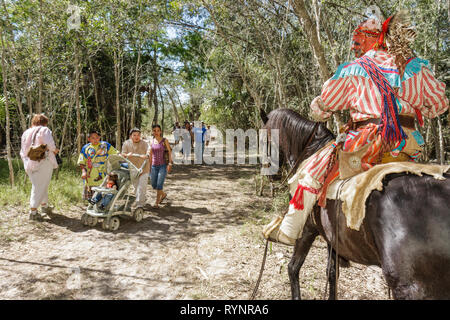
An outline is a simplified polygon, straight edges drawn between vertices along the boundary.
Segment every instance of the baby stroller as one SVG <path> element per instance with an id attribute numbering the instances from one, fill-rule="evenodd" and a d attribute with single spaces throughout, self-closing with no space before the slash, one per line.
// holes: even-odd
<path id="1" fill-rule="evenodd" d="M 106 165 L 106 170 L 107 174 L 117 174 L 118 178 L 117 183 L 117 190 L 106 188 L 107 180 L 107 176 L 99 187 L 93 187 L 94 197 L 99 193 L 103 194 L 114 194 L 106 207 L 101 208 L 100 201 L 95 204 L 90 204 L 84 214 L 82 215 L 81 220 L 84 225 L 93 227 L 98 223 L 99 219 L 103 219 L 102 225 L 103 229 L 114 231 L 118 229 L 120 225 L 119 215 L 130 215 L 136 222 L 140 222 L 143 218 L 144 210 L 140 206 L 133 211 L 131 209 L 130 196 L 127 192 L 130 186 L 140 175 L 148 160 L 145 160 L 142 166 L 138 169 L 127 159 L 119 155 L 110 155 L 107 160 Z M 134 153 L 133 156 L 140 156 Z"/>

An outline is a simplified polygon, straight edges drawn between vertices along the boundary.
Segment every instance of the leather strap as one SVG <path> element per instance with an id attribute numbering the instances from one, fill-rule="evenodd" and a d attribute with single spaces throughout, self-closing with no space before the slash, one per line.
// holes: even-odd
<path id="1" fill-rule="evenodd" d="M 34 146 L 36 136 L 39 131 L 42 127 L 41 125 L 35 132 L 34 132 L 31 146 Z"/>
<path id="2" fill-rule="evenodd" d="M 414 130 L 414 126 L 415 118 L 410 116 L 400 115 L 398 116 L 400 124 L 402 127 L 406 127 Z M 352 127 L 353 131 L 360 127 L 364 126 L 370 123 L 372 123 L 378 125 L 382 122 L 380 118 L 370 118 L 372 119 L 362 120 L 364 121 L 353 122 Z"/>

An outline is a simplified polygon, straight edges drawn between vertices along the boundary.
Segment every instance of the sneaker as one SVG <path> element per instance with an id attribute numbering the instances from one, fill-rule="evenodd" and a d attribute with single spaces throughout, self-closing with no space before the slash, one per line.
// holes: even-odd
<path id="1" fill-rule="evenodd" d="M 29 215 L 29 219 L 32 220 L 37 221 L 41 221 L 43 220 L 41 215 L 36 211 L 30 211 Z"/>
<path id="2" fill-rule="evenodd" d="M 48 206 L 46 207 L 41 207 L 41 210 L 43 214 L 48 215 L 52 214 L 53 212 L 54 207 L 52 206 Z"/>

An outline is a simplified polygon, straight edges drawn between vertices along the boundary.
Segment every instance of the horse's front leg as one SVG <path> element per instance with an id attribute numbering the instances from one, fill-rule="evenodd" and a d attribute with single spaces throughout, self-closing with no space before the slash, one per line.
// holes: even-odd
<path id="1" fill-rule="evenodd" d="M 301 295 L 299 281 L 299 272 L 312 245 L 315 239 L 319 234 L 316 228 L 311 222 L 311 215 L 307 221 L 303 230 L 302 236 L 296 242 L 294 248 L 294 252 L 291 260 L 288 265 L 288 272 L 290 280 L 292 297 L 293 300 L 301 300 Z"/>

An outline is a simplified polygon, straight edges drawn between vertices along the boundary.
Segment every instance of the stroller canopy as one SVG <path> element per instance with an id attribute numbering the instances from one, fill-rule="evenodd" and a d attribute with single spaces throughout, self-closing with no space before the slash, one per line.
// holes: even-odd
<path id="1" fill-rule="evenodd" d="M 131 181 L 134 181 L 142 173 L 142 169 L 138 168 L 127 159 L 119 155 L 115 154 L 111 155 L 107 158 L 106 166 L 106 170 L 108 174 L 115 170 L 122 170 L 125 168 L 120 164 L 126 163 L 128 167 L 128 171 L 130 176 Z"/>

